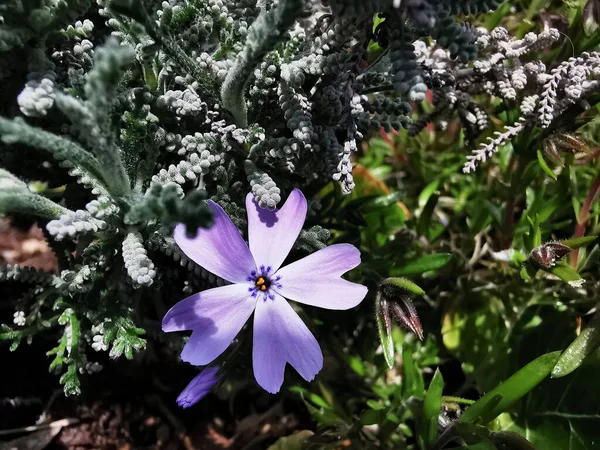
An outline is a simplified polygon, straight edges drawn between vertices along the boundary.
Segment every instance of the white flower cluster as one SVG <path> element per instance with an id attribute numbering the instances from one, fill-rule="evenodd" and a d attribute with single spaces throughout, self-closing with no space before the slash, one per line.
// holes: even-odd
<path id="1" fill-rule="evenodd" d="M 90 62 L 91 61 L 91 57 L 93 53 L 93 49 L 94 47 L 92 42 L 86 39 L 84 39 L 79 43 L 75 44 L 73 48 L 73 51 L 75 55 L 81 57 L 82 59 L 85 55 L 90 58 Z"/>
<path id="2" fill-rule="evenodd" d="M 255 164 L 250 160 L 246 160 L 244 163 L 245 171 L 253 193 L 260 207 L 274 210 L 281 199 L 280 190 L 270 176 L 266 173 L 257 168 Z"/>
<path id="3" fill-rule="evenodd" d="M 77 234 L 95 232 L 106 228 L 107 224 L 104 220 L 100 220 L 94 217 L 88 211 L 82 210 L 75 211 L 69 211 L 63 214 L 57 219 L 50 221 L 46 227 L 51 236 L 58 241 L 65 239 L 67 237 L 75 237 Z"/>
<path id="4" fill-rule="evenodd" d="M 103 366 L 97 362 L 91 362 L 87 361 L 82 367 L 79 367 L 79 373 L 84 374 L 92 374 L 100 372 L 103 368 Z"/>
<path id="5" fill-rule="evenodd" d="M 101 195 L 95 200 L 90 201 L 86 206 L 86 210 L 95 218 L 100 220 L 104 220 L 118 213 L 119 209 L 110 199 L 109 197 Z"/>
<path id="6" fill-rule="evenodd" d="M 538 121 L 543 128 L 548 127 L 552 121 L 556 116 L 570 105 L 574 103 L 587 93 L 599 90 L 600 68 L 600 54 L 596 52 L 584 52 L 581 56 L 570 58 L 552 70 L 544 85 L 539 104 Z M 565 94 L 564 97 L 560 95 L 561 88 Z"/>
<path id="7" fill-rule="evenodd" d="M 108 351 L 109 345 L 105 342 L 104 329 L 103 323 L 98 325 L 94 325 L 91 327 L 92 339 L 91 348 L 98 352 L 103 351 Z"/>
<path id="8" fill-rule="evenodd" d="M 230 60 L 219 61 L 215 60 L 206 52 L 202 52 L 196 59 L 196 61 L 201 69 L 208 71 L 214 75 L 220 80 L 224 80 L 226 76 L 228 71 L 232 65 L 232 61 Z"/>
<path id="9" fill-rule="evenodd" d="M 14 312 L 13 319 L 13 323 L 18 326 L 23 327 L 26 323 L 26 319 L 24 311 L 18 311 Z"/>
<path id="10" fill-rule="evenodd" d="M 28 82 L 17 98 L 17 102 L 22 113 L 29 117 L 42 117 L 46 116 L 49 110 L 53 107 L 55 98 L 55 93 L 54 76 L 48 75 L 40 80 L 32 80 Z"/>
<path id="11" fill-rule="evenodd" d="M 78 268 L 78 270 L 63 270 L 60 275 L 60 277 L 55 277 L 53 280 L 54 287 L 67 294 L 87 292 L 91 289 L 92 269 L 87 264 Z"/>
<path id="12" fill-rule="evenodd" d="M 472 152 L 471 154 L 467 156 L 467 161 L 463 167 L 463 172 L 468 173 L 474 171 L 479 163 L 484 162 L 498 151 L 500 146 L 502 146 L 512 138 L 518 135 L 524 128 L 524 122 L 517 122 L 515 125 L 506 127 L 505 132 L 495 132 L 495 138 L 488 138 L 488 142 Z"/>
<path id="13" fill-rule="evenodd" d="M 122 244 L 122 253 L 125 267 L 129 276 L 136 286 L 151 286 L 156 275 L 154 263 L 148 258 L 146 250 L 143 245 L 143 236 L 138 232 L 129 232 Z"/>
<path id="14" fill-rule="evenodd" d="M 38 283 L 43 282 L 52 278 L 52 274 L 27 266 L 23 267 L 18 265 L 0 265 L 0 282 L 10 280 L 32 283 Z"/>
<path id="15" fill-rule="evenodd" d="M 159 96 L 156 103 L 158 107 L 168 109 L 181 116 L 197 116 L 207 111 L 207 104 L 201 100 L 197 93 L 189 85 L 184 91 L 178 90 L 169 90 L 163 95 Z"/>
<path id="16" fill-rule="evenodd" d="M 339 74 L 344 70 L 345 64 L 349 56 L 340 52 L 327 55 L 317 54 L 309 54 L 297 60 L 281 65 L 281 77 L 292 86 L 299 87 L 304 84 L 305 78 L 305 74 L 316 75 L 326 74 L 327 75 L 335 75 Z"/>
<path id="17" fill-rule="evenodd" d="M 79 20 L 72 25 L 68 25 L 65 31 L 69 35 L 75 35 L 79 37 L 90 37 L 93 30 L 94 30 L 94 26 L 93 22 L 86 18 L 83 22 Z"/>

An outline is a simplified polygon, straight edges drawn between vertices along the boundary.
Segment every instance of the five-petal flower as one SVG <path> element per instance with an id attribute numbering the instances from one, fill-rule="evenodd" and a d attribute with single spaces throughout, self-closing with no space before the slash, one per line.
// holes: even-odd
<path id="1" fill-rule="evenodd" d="M 259 207 L 252 194 L 248 194 L 246 201 L 248 220 L 248 245 L 222 208 L 214 202 L 209 202 L 214 214 L 214 224 L 209 230 L 199 230 L 194 238 L 187 238 L 183 224 L 177 225 L 174 234 L 175 240 L 185 254 L 205 269 L 226 280 L 232 284 L 199 292 L 177 303 L 164 317 L 162 327 L 165 332 L 192 330 L 192 334 L 181 355 L 184 361 L 197 365 L 207 365 L 224 352 L 254 311 L 253 363 L 254 373 L 257 383 L 270 393 L 278 392 L 283 382 L 286 363 L 291 364 L 306 381 L 311 381 L 322 368 L 323 356 L 317 341 L 286 299 L 327 309 L 344 310 L 358 305 L 368 292 L 365 286 L 342 279 L 341 275 L 360 264 L 360 251 L 350 244 L 338 244 L 327 247 L 289 265 L 281 267 L 301 231 L 307 213 L 307 203 L 302 193 L 295 188 L 280 210 L 270 211 Z"/>

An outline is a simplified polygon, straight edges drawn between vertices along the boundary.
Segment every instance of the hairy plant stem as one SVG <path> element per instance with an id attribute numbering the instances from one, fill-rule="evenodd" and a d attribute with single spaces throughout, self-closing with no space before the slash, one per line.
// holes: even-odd
<path id="1" fill-rule="evenodd" d="M 508 195 L 505 205 L 504 214 L 504 222 L 502 228 L 503 240 L 501 248 L 506 249 L 510 248 L 512 242 L 514 229 L 514 210 L 517 198 L 517 191 L 516 186 L 523 172 L 524 165 L 517 158 L 516 151 L 512 156 L 507 167 L 507 172 L 509 175 L 510 183 Z"/>

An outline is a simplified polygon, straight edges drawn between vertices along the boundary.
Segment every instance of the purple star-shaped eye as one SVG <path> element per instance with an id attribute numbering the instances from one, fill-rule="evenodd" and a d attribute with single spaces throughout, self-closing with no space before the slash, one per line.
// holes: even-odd
<path id="1" fill-rule="evenodd" d="M 192 334 L 181 355 L 184 361 L 197 365 L 207 365 L 224 352 L 254 311 L 253 362 L 254 375 L 258 384 L 270 393 L 277 393 L 282 385 L 286 363 L 291 364 L 306 381 L 311 381 L 322 368 L 323 356 L 317 341 L 286 299 L 327 309 L 344 310 L 358 305 L 368 292 L 365 286 L 342 279 L 341 275 L 360 264 L 360 251 L 351 244 L 338 244 L 327 247 L 289 265 L 281 267 L 302 229 L 307 211 L 307 201 L 299 190 L 294 189 L 281 209 L 270 211 L 259 207 L 251 193 L 246 198 L 249 246 L 244 240 L 222 208 L 214 202 L 209 202 L 214 214 L 214 224 L 209 230 L 200 230 L 194 238 L 187 238 L 184 225 L 177 225 L 174 234 L 175 240 L 184 253 L 201 266 L 232 284 L 200 292 L 177 303 L 164 317 L 162 327 L 165 332 L 192 330 Z"/>

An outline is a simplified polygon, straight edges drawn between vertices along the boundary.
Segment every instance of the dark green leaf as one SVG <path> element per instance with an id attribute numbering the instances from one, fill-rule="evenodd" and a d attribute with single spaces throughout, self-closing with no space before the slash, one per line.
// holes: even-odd
<path id="1" fill-rule="evenodd" d="M 437 440 L 438 430 L 438 420 L 441 408 L 442 400 L 442 394 L 444 385 L 444 381 L 440 371 L 437 369 L 426 393 L 423 405 L 423 411 L 421 428 L 421 435 L 423 440 L 427 446 L 433 446 Z"/>
<path id="2" fill-rule="evenodd" d="M 559 263 L 554 266 L 546 270 L 551 273 L 570 285 L 577 287 L 584 281 L 577 271 L 572 267 L 563 263 Z"/>
<path id="3" fill-rule="evenodd" d="M 395 277 L 422 274 L 429 271 L 438 270 L 442 268 L 448 264 L 452 258 L 452 254 L 442 253 L 420 256 L 398 264 L 398 265 L 390 270 L 390 274 Z"/>
<path id="4" fill-rule="evenodd" d="M 578 238 L 577 238 L 560 241 L 560 243 L 569 247 L 573 249 L 584 247 L 593 242 L 599 237 L 596 236 L 586 236 Z"/>
<path id="5" fill-rule="evenodd" d="M 547 164 L 544 158 L 541 150 L 537 150 L 537 156 L 540 167 L 552 178 L 557 181 L 557 176 Z"/>
<path id="6" fill-rule="evenodd" d="M 560 352 L 552 352 L 539 357 L 525 366 L 505 381 L 489 392 L 467 409 L 459 420 L 462 422 L 469 422 L 473 423 L 479 420 L 486 423 L 492 420 L 511 406 L 530 391 L 538 384 L 549 375 L 558 360 L 560 356 Z M 500 400 L 494 406 L 491 400 L 500 396 Z"/>
<path id="7" fill-rule="evenodd" d="M 390 206 L 394 204 L 402 198 L 404 194 L 398 191 L 384 196 L 375 196 L 374 198 L 370 198 L 365 202 L 360 205 L 361 212 L 366 213 L 374 211 L 378 209 L 385 208 Z"/>
<path id="8" fill-rule="evenodd" d="M 392 286 L 397 287 L 411 293 L 418 295 L 424 295 L 426 292 L 417 285 L 411 281 L 405 278 L 399 277 L 392 277 L 384 279 L 381 283 L 383 285 L 388 285 Z"/>
<path id="9" fill-rule="evenodd" d="M 413 353 L 411 347 L 405 344 L 402 349 L 402 358 L 404 374 L 403 387 L 403 397 L 406 398 L 413 396 L 422 399 L 424 395 L 424 381 L 421 372 L 417 367 L 413 359 Z"/>
<path id="10" fill-rule="evenodd" d="M 552 378 L 558 378 L 567 375 L 579 367 L 589 355 L 599 348 L 600 344 L 600 313 L 597 312 L 590 322 L 569 346 L 561 356 L 551 374 Z"/>
<path id="11" fill-rule="evenodd" d="M 430 198 L 437 190 L 439 186 L 439 181 L 436 180 L 428 184 L 421 192 L 418 199 L 418 204 L 421 208 L 425 207 L 428 202 Z"/>
<path id="12" fill-rule="evenodd" d="M 382 423 L 385 419 L 387 414 L 387 410 L 379 410 L 367 409 L 361 414 L 360 419 L 360 423 L 363 425 L 369 425 L 378 424 Z"/>

